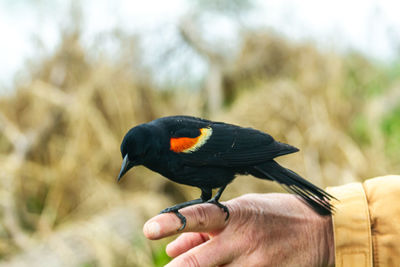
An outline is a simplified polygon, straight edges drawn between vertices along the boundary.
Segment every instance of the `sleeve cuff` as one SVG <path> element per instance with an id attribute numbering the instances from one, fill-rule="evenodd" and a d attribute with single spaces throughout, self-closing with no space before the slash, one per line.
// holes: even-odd
<path id="1" fill-rule="evenodd" d="M 358 183 L 353 183 L 342 186 L 327 188 L 327 191 L 338 199 L 339 201 L 333 200 L 332 202 L 337 210 L 332 217 L 334 236 L 335 248 L 335 265 L 339 267 L 344 266 L 373 266 L 373 257 L 370 219 L 367 200 L 362 184 Z"/>

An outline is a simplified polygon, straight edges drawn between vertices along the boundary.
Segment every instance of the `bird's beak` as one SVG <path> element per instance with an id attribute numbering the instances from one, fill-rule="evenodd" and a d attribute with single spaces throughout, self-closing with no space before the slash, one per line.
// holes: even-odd
<path id="1" fill-rule="evenodd" d="M 123 160 L 120 172 L 118 176 L 118 179 L 116 180 L 120 181 L 120 180 L 128 170 L 135 166 L 134 162 L 130 161 L 129 162 L 128 155 L 129 154 L 126 154 Z"/>

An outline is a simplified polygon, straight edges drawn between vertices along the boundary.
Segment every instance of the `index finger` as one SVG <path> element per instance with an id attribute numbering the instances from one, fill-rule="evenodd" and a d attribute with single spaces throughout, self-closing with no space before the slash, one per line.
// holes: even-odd
<path id="1" fill-rule="evenodd" d="M 160 214 L 152 218 L 146 222 L 143 228 L 143 232 L 148 239 L 155 240 L 176 234 L 182 232 L 211 232 L 223 229 L 229 220 L 225 221 L 226 214 L 218 207 L 213 204 L 205 203 L 184 208 L 178 211 L 186 217 L 187 223 L 185 228 L 178 232 L 178 229 L 182 226 L 180 219 L 173 213 Z"/>

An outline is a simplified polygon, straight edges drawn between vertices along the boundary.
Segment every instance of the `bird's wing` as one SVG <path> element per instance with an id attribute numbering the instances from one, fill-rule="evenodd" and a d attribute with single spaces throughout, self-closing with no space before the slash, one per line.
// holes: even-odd
<path id="1" fill-rule="evenodd" d="M 291 153 L 298 151 L 298 149 L 292 146 L 275 141 L 270 135 L 251 128 L 244 128 L 233 125 L 221 123 L 214 123 L 201 128 L 191 127 L 184 127 L 176 131 L 170 139 L 170 150 L 179 154 L 184 162 L 189 165 L 213 165 L 231 167 L 247 166 L 262 163 L 279 156 Z"/>

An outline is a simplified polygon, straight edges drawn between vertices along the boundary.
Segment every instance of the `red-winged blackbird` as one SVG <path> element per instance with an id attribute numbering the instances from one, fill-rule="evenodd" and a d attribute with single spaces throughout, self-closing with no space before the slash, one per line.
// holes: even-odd
<path id="1" fill-rule="evenodd" d="M 299 150 L 293 146 L 275 141 L 269 134 L 250 128 L 245 128 L 220 122 L 216 122 L 188 116 L 171 116 L 157 119 L 148 123 L 139 125 L 129 130 L 122 141 L 121 148 L 123 162 L 118 178 L 118 182 L 128 170 L 137 165 L 143 165 L 175 182 L 201 188 L 201 198 L 186 202 L 164 209 L 161 213 L 173 212 L 181 219 L 182 225 L 181 230 L 186 226 L 186 218 L 178 211 L 184 207 L 205 202 L 215 204 L 227 213 L 226 220 L 229 216 L 229 209 L 218 201 L 226 186 L 234 179 L 236 174 L 250 174 L 258 178 L 275 181 L 279 183 L 287 190 L 298 195 L 317 212 L 322 215 L 330 215 L 333 209 L 329 201 L 333 197 L 321 189 L 304 179 L 294 172 L 281 166 L 272 159 L 276 157 L 296 152 Z M 220 189 L 212 199 L 212 191 L 215 187 Z"/>

